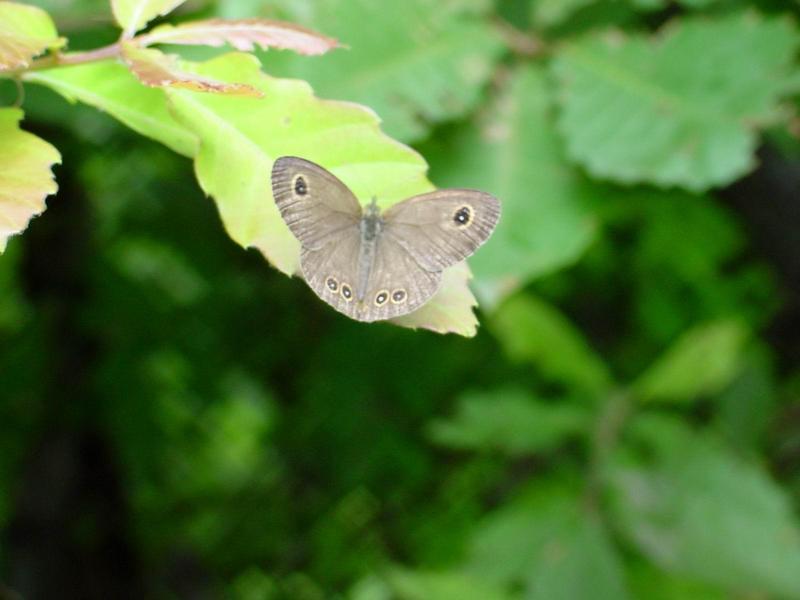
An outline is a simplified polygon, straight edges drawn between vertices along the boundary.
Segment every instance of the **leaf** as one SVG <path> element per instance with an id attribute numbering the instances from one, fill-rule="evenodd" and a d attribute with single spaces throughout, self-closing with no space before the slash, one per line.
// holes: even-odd
<path id="1" fill-rule="evenodd" d="M 634 393 L 643 401 L 676 402 L 689 402 L 701 396 L 717 393 L 729 383 L 739 371 L 741 351 L 747 336 L 745 328 L 736 321 L 719 321 L 698 326 L 682 335 L 666 353 L 647 369 L 633 385 Z"/>
<path id="2" fill-rule="evenodd" d="M 395 568 L 388 573 L 386 579 L 393 594 L 391 597 L 400 600 L 510 600 L 511 596 L 485 582 L 454 571 L 414 571 Z"/>
<path id="3" fill-rule="evenodd" d="M 526 598 L 533 600 L 581 600 L 588 598 L 607 600 L 621 600 L 627 597 L 620 558 L 596 516 L 584 509 L 580 494 L 574 490 L 549 483 L 532 486 L 533 492 L 520 497 L 486 517 L 477 526 L 470 547 L 466 570 L 480 580 L 508 584 L 524 584 L 527 588 Z"/>
<path id="4" fill-rule="evenodd" d="M 48 13 L 36 7 L 24 4 L 0 1 L 0 70 L 16 69 L 28 67 L 32 59 L 47 50 L 61 47 L 66 43 L 65 39 L 58 36 L 54 23 Z"/>
<path id="5" fill-rule="evenodd" d="M 529 579 L 527 600 L 581 600 L 587 598 L 599 600 L 624 600 L 628 598 L 621 560 L 598 519 L 589 513 L 584 516 L 550 541 Z"/>
<path id="6" fill-rule="evenodd" d="M 165 54 L 156 49 L 141 48 L 132 43 L 122 43 L 122 56 L 126 64 L 141 83 L 150 87 L 170 87 L 187 89 L 193 91 L 217 93 L 221 94 L 257 97 L 261 97 L 261 92 L 250 86 L 238 83 L 229 83 L 196 75 L 183 70 L 177 56 Z"/>
<path id="7" fill-rule="evenodd" d="M 675 418 L 646 416 L 637 418 L 630 428 L 630 433 L 642 447 L 642 457 L 654 457 L 643 464 L 643 459 L 620 461 L 612 468 L 609 479 L 613 495 L 612 505 L 617 528 L 649 559 L 666 571 L 724 587 L 736 596 L 749 597 L 776 596 L 790 598 L 800 598 L 800 530 L 789 499 L 781 488 L 771 480 L 762 467 L 736 456 L 713 439 L 694 433 Z"/>
<path id="8" fill-rule="evenodd" d="M 294 19 L 334 36 L 350 47 L 348 52 L 338 52 L 311 60 L 293 56 L 267 55 L 263 61 L 268 72 L 306 79 L 321 96 L 350 100 L 370 106 L 381 116 L 388 134 L 403 141 L 417 140 L 425 136 L 433 124 L 467 114 L 480 100 L 482 87 L 486 84 L 503 49 L 500 37 L 486 22 L 472 17 L 465 8 L 444 7 L 440 0 L 414 0 L 378 3 L 367 0 L 322 0 L 306 6 L 308 13 L 296 5 L 293 12 Z"/>
<path id="9" fill-rule="evenodd" d="M 740 370 L 730 384 L 717 396 L 714 423 L 715 429 L 728 441 L 744 452 L 750 451 L 757 452 L 762 448 L 773 425 L 779 399 L 776 388 L 775 378 L 764 348 L 757 348 L 757 351 L 747 352 L 743 358 Z"/>
<path id="10" fill-rule="evenodd" d="M 240 51 L 252 51 L 257 47 L 264 49 L 271 47 L 292 50 L 301 54 L 312 55 L 320 55 L 338 46 L 337 41 L 305 28 L 289 23 L 260 19 L 240 19 L 236 20 L 211 19 L 188 22 L 175 26 L 169 24 L 161 25 L 145 35 L 137 38 L 137 42 L 143 46 L 154 44 L 165 44 L 203 45 L 218 47 L 228 44 Z"/>
<path id="11" fill-rule="evenodd" d="M 639 188 L 618 197 L 608 205 L 609 212 L 616 211 L 619 216 L 608 226 L 614 229 L 624 227 L 628 235 L 635 232 L 633 245 L 616 248 L 618 259 L 632 265 L 622 269 L 633 274 L 636 291 L 629 315 L 630 327 L 650 342 L 634 341 L 634 336 L 629 336 L 627 354 L 636 359 L 627 369 L 635 373 L 643 371 L 652 358 L 645 348 L 649 346 L 665 347 L 696 323 L 732 314 L 755 329 L 769 319 L 778 299 L 771 276 L 765 265 L 756 262 L 743 253 L 748 237 L 733 213 L 721 203 L 707 195 L 691 194 L 682 190 L 659 191 L 648 188 Z M 608 263 L 608 268 L 617 273 L 621 267 Z M 612 275 L 595 275 L 599 279 Z"/>
<path id="12" fill-rule="evenodd" d="M 511 360 L 533 363 L 547 376 L 568 386 L 588 391 L 601 396 L 612 384 L 612 377 L 602 360 L 591 348 L 580 332 L 561 314 L 553 307 L 529 295 L 518 294 L 505 302 L 492 317 L 490 326 Z"/>
<path id="13" fill-rule="evenodd" d="M 535 23 L 542 27 L 551 27 L 560 24 L 565 21 L 577 11 L 582 8 L 597 3 L 598 0 L 538 0 L 532 4 L 532 18 Z"/>
<path id="14" fill-rule="evenodd" d="M 58 190 L 51 169 L 52 165 L 61 162 L 61 156 L 53 146 L 34 135 L 19 129 L 19 123 L 23 115 L 21 110 L 14 108 L 2 108 L 0 112 L 0 254 L 4 251 L 9 237 L 22 231 L 26 228 L 30 219 L 45 210 L 45 198 Z"/>
<path id="15" fill-rule="evenodd" d="M 130 38 L 137 31 L 145 27 L 147 23 L 156 17 L 166 15 L 185 2 L 185 0 L 111 0 L 112 11 L 117 22 L 124 31 L 123 37 Z"/>
<path id="16" fill-rule="evenodd" d="M 239 98 L 189 92 L 172 88 L 168 90 L 176 118 L 199 137 L 200 147 L 195 164 L 196 174 L 203 189 L 215 199 L 227 231 L 235 241 L 245 247 L 256 247 L 280 270 L 288 274 L 297 273 L 299 261 L 299 244 L 284 223 L 271 196 L 269 176 L 274 159 L 284 155 L 300 155 L 329 168 L 349 186 L 360 199 L 377 195 L 383 208 L 410 195 L 430 190 L 431 186 L 424 176 L 426 165 L 418 154 L 381 133 L 375 115 L 353 104 L 318 100 L 305 82 L 272 78 L 258 71 L 258 62 L 250 55 L 230 54 L 196 66 L 197 74 L 207 77 L 232 79 L 254 87 L 264 93 L 263 99 Z M 437 331 L 474 332 L 475 316 L 468 316 L 475 301 L 465 286 L 468 271 L 463 266 L 445 277 L 445 286 L 432 301 L 417 312 L 415 324 Z"/>
<path id="17" fill-rule="evenodd" d="M 627 568 L 627 580 L 630 586 L 631 594 L 634 598 L 646 598 L 650 600 L 730 600 L 729 596 L 721 588 L 709 585 L 667 573 L 642 560 Z"/>
<path id="18" fill-rule="evenodd" d="M 605 193 L 603 189 L 585 179 L 562 158 L 560 142 L 553 128 L 548 98 L 549 92 L 545 74 L 540 68 L 526 67 L 514 71 L 500 96 L 494 100 L 478 127 L 471 125 L 460 128 L 448 143 L 445 150 L 437 153 L 435 147 L 425 154 L 432 158 L 431 172 L 437 183 L 446 186 L 484 189 L 496 195 L 502 203 L 502 213 L 496 232 L 470 262 L 475 273 L 478 296 L 491 308 L 495 308 L 504 297 L 529 280 L 561 268 L 575 261 L 586 249 L 595 236 L 595 223 L 590 211 L 590 203 Z"/>
<path id="19" fill-rule="evenodd" d="M 435 296 L 425 305 L 423 310 L 418 310 L 406 315 L 392 319 L 395 324 L 414 329 L 420 328 L 442 333 L 454 333 L 468 337 L 474 336 L 477 332 L 477 322 L 473 313 L 473 309 L 477 304 L 469 288 L 468 283 L 472 276 L 469 267 L 465 261 L 451 267 L 444 272 L 442 286 Z"/>
<path id="20" fill-rule="evenodd" d="M 713 19 L 683 19 L 664 29 L 658 39 L 620 34 L 595 35 L 564 47 L 554 61 L 554 71 L 560 82 L 562 109 L 558 124 L 566 140 L 568 155 L 595 176 L 629 184 L 642 182 L 665 186 L 680 186 L 697 191 L 729 183 L 753 168 L 758 127 L 779 119 L 779 102 L 785 91 L 783 81 L 789 74 L 797 44 L 796 30 L 788 19 L 763 19 L 751 13 Z"/>
<path id="21" fill-rule="evenodd" d="M 160 142 L 184 156 L 194 156 L 197 142 L 194 134 L 176 121 L 168 111 L 166 97 L 162 90 L 143 86 L 124 65 L 115 61 L 106 61 L 96 63 L 30 72 L 22 76 L 25 81 L 42 84 L 53 89 L 72 102 L 77 100 L 105 111 L 135 131 Z"/>
<path id="22" fill-rule="evenodd" d="M 557 403 L 546 403 L 534 398 L 527 392 L 514 388 L 478 393 L 468 393 L 459 400 L 456 415 L 450 419 L 433 421 L 429 427 L 429 436 L 437 443 L 451 448 L 481 450 L 496 448 L 513 456 L 535 453 L 555 449 L 567 440 L 578 436 L 588 428 L 589 416 L 584 410 L 564 402 Z"/>

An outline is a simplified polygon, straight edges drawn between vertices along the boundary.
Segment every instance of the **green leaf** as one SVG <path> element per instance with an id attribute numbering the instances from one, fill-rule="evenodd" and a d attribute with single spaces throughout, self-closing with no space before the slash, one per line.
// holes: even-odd
<path id="1" fill-rule="evenodd" d="M 414 571 L 395 568 L 389 572 L 386 579 L 393 594 L 392 598 L 399 600 L 510 600 L 511 596 L 485 582 L 461 573 L 450 571 L 433 572 L 429 571 Z"/>
<path id="2" fill-rule="evenodd" d="M 533 600 L 582 600 L 586 598 L 605 600 L 621 600 L 627 598 L 620 559 L 597 517 L 585 509 L 580 495 L 576 491 L 551 484 L 545 486 L 537 482 L 532 491 L 491 514 L 478 524 L 470 546 L 467 571 L 482 580 L 510 584 L 524 584 L 527 589 L 526 598 Z"/>
<path id="3" fill-rule="evenodd" d="M 675 402 L 688 402 L 703 396 L 721 391 L 738 374 L 742 348 L 747 338 L 747 330 L 737 321 L 721 321 L 701 325 L 683 334 L 666 353 L 647 369 L 633 385 L 633 391 L 643 401 Z"/>
<path id="4" fill-rule="evenodd" d="M 513 456 L 552 450 L 571 438 L 578 436 L 587 429 L 590 417 L 584 410 L 564 402 L 558 403 L 546 403 L 534 398 L 526 392 L 517 388 L 478 393 L 470 393 L 459 399 L 456 415 L 452 419 L 432 421 L 429 428 L 430 437 L 438 444 L 457 449 L 498 449 Z"/>
<path id="5" fill-rule="evenodd" d="M 65 44 L 66 40 L 58 36 L 55 26 L 49 14 L 39 8 L 25 4 L 0 1 L 0 70 L 24 68 L 28 66 L 33 58 L 49 49 L 59 48 Z"/>
<path id="6" fill-rule="evenodd" d="M 589 5 L 597 3 L 598 0 L 534 0 L 532 7 L 532 17 L 534 22 L 541 27 L 551 27 L 562 23 L 578 10 Z"/>
<path id="7" fill-rule="evenodd" d="M 496 232 L 470 262 L 476 275 L 476 289 L 482 301 L 493 307 L 506 295 L 530 279 L 549 273 L 575 261 L 586 249 L 595 236 L 595 224 L 589 204 L 604 193 L 603 189 L 585 179 L 562 158 L 560 141 L 553 128 L 549 102 L 549 87 L 543 70 L 534 66 L 515 70 L 478 125 L 463 126 L 438 154 L 434 146 L 430 151 L 432 176 L 441 186 L 479 188 L 495 194 L 502 201 L 502 214 Z"/>
<path id="8" fill-rule="evenodd" d="M 611 469 L 609 477 L 613 500 L 612 505 L 617 528 L 648 558 L 663 569 L 707 583 L 721 586 L 738 596 L 800 598 L 800 531 L 788 497 L 760 466 L 734 455 L 715 440 L 694 433 L 676 419 L 650 416 L 638 418 L 630 427 L 630 433 L 642 448 L 641 455 L 653 458 L 642 465 L 643 459 L 620 461 Z"/>
<path id="9" fill-rule="evenodd" d="M 45 198 L 58 190 L 51 169 L 52 165 L 61 162 L 61 156 L 53 146 L 34 135 L 19 129 L 19 123 L 23 115 L 21 109 L 11 108 L 0 109 L 0 254 L 4 251 L 9 237 L 22 231 L 26 228 L 30 219 L 45 210 Z"/>
<path id="10" fill-rule="evenodd" d="M 306 79 L 321 96 L 355 101 L 369 106 L 380 115 L 387 133 L 403 141 L 417 140 L 425 136 L 433 124 L 467 114 L 480 100 L 482 86 L 486 84 L 503 49 L 499 35 L 484 21 L 470 17 L 465 9 L 437 0 L 413 0 L 379 3 L 362 0 L 321 0 L 301 11 L 299 7 L 293 11 L 294 19 L 340 39 L 349 49 L 309 60 L 301 57 L 266 55 L 264 62 L 268 72 Z"/>
<path id="11" fill-rule="evenodd" d="M 559 126 L 566 140 L 569 156 L 596 176 L 624 183 L 646 182 L 662 186 L 680 186 L 697 191 L 727 184 L 749 171 L 755 163 L 754 151 L 758 141 L 757 128 L 780 118 L 779 107 L 798 41 L 795 28 L 787 19 L 763 19 L 751 13 L 714 19 L 685 19 L 665 28 L 658 39 L 620 34 L 595 35 L 562 48 L 553 64 L 560 83 L 562 104 Z"/>
<path id="12" fill-rule="evenodd" d="M 716 399 L 717 409 L 714 416 L 715 429 L 728 441 L 744 451 L 756 452 L 760 449 L 774 423 L 778 399 L 774 375 L 768 359 L 766 349 L 762 347 L 748 353 L 743 357 L 742 368 L 730 384 Z"/>
<path id="13" fill-rule="evenodd" d="M 581 10 L 591 7 L 600 12 L 611 13 L 624 7 L 647 12 L 665 9 L 669 4 L 670 0 L 534 0 L 532 7 L 532 19 L 538 26 L 547 28 L 558 26 L 580 13 Z M 677 3 L 692 8 L 700 8 L 711 4 L 720 0 L 676 0 Z"/>
<path id="14" fill-rule="evenodd" d="M 594 352 L 580 332 L 560 313 L 553 307 L 529 295 L 518 294 L 505 302 L 491 318 L 491 328 L 511 359 L 535 364 L 544 374 L 569 386 L 600 395 L 612 385 L 612 377 L 600 357 Z"/>
<path id="15" fill-rule="evenodd" d="M 549 542 L 529 579 L 527 600 L 582 600 L 588 598 L 599 600 L 623 600 L 628 598 L 620 559 L 598 519 L 589 514 L 585 514 Z"/>
<path id="16" fill-rule="evenodd" d="M 196 149 L 196 138 L 193 133 L 177 122 L 168 111 L 166 96 L 162 90 L 145 87 L 122 64 L 115 61 L 104 62 L 31 72 L 24 75 L 24 80 L 48 86 L 69 100 L 82 102 L 106 112 L 137 132 L 160 142 L 184 156 L 194 156 Z"/>
<path id="17" fill-rule="evenodd" d="M 724 592 L 721 588 L 681 577 L 665 572 L 642 560 L 627 568 L 627 580 L 630 586 L 631 594 L 634 598 L 646 598 L 650 600 L 730 600 L 730 596 Z"/>
<path id="18" fill-rule="evenodd" d="M 124 37 L 130 37 L 137 31 L 141 29 L 150 21 L 156 17 L 167 14 L 187 0 L 111 0 L 112 11 L 119 26 L 124 29 Z"/>
<path id="19" fill-rule="evenodd" d="M 360 199 L 377 196 L 383 208 L 411 195 L 432 189 L 425 176 L 426 165 L 418 154 L 381 133 L 375 115 L 355 104 L 318 100 L 305 82 L 272 78 L 260 72 L 258 62 L 249 54 L 229 54 L 194 67 L 198 74 L 220 80 L 232 80 L 252 86 L 265 94 L 263 99 L 225 97 L 173 89 L 168 90 L 175 116 L 200 139 L 200 147 L 195 164 L 196 174 L 203 189 L 214 198 L 229 236 L 244 247 L 256 247 L 281 271 L 290 275 L 298 271 L 299 244 L 284 223 L 271 196 L 269 176 L 274 159 L 286 155 L 303 156 L 330 169 L 346 183 Z M 462 265 L 451 269 L 439 294 L 416 313 L 412 325 L 443 331 L 474 333 L 473 298 L 466 286 L 469 271 Z"/>

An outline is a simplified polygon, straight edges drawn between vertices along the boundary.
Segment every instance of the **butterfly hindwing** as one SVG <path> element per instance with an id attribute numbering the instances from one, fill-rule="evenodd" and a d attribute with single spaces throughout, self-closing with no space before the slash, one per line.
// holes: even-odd
<path id="1" fill-rule="evenodd" d="M 441 272 L 432 272 L 421 267 L 404 248 L 391 238 L 382 237 L 376 247 L 375 259 L 363 295 L 363 299 L 357 307 L 359 320 L 368 321 L 388 319 L 404 315 L 416 310 L 428 301 L 439 289 L 441 282 Z"/>

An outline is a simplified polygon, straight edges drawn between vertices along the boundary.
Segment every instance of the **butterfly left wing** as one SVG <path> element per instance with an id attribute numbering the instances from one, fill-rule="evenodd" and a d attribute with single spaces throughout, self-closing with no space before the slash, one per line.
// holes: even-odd
<path id="1" fill-rule="evenodd" d="M 465 189 L 443 189 L 413 197 L 394 205 L 383 214 L 384 224 L 383 234 L 401 247 L 425 270 L 433 272 L 440 271 L 468 257 L 489 238 L 500 217 L 500 203 L 494 196 L 481 191 Z"/>
<path id="2" fill-rule="evenodd" d="M 361 206 L 349 188 L 330 172 L 312 162 L 296 157 L 281 157 L 274 162 L 271 176 L 273 196 L 283 219 L 303 247 L 317 249 L 328 243 L 334 234 L 340 234 L 343 230 L 357 226 L 362 214 Z"/>
<path id="3" fill-rule="evenodd" d="M 357 318 L 355 309 L 356 301 L 355 294 L 357 282 L 357 265 L 360 243 L 360 231 L 356 228 L 334 239 L 324 246 L 318 249 L 303 247 L 301 251 L 301 267 L 304 279 L 319 297 L 335 309 L 353 318 Z"/>

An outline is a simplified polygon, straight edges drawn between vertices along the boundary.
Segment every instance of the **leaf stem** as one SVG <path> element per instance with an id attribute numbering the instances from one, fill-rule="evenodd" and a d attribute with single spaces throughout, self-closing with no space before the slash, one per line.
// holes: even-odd
<path id="1" fill-rule="evenodd" d="M 107 46 L 87 51 L 80 52 L 66 53 L 55 52 L 33 60 L 27 67 L 1 72 L 0 77 L 11 78 L 18 78 L 26 72 L 52 68 L 56 67 L 89 63 L 118 57 L 120 54 L 120 47 L 119 43 L 114 43 Z"/>

